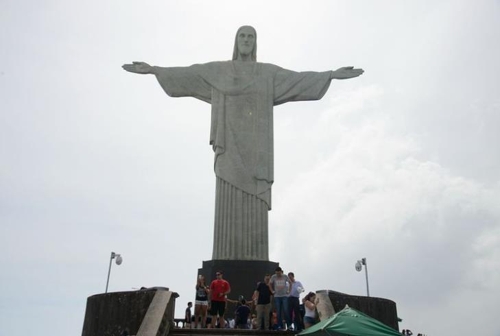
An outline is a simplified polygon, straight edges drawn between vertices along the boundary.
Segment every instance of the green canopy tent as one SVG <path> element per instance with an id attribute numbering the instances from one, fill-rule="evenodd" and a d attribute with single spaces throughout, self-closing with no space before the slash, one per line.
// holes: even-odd
<path id="1" fill-rule="evenodd" d="M 298 335 L 319 336 L 402 336 L 397 330 L 393 329 L 377 320 L 366 315 L 347 306 L 345 308 L 331 317 L 314 325 L 298 334 Z"/>

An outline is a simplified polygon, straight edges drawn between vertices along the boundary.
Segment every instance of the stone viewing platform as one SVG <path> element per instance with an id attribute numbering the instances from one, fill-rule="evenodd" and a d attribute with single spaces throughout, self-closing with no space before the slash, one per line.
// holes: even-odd
<path id="1" fill-rule="evenodd" d="M 283 334 L 294 335 L 293 331 L 269 331 L 234 329 L 197 329 L 183 328 L 183 319 L 175 319 L 175 301 L 179 295 L 165 287 L 154 287 L 134 291 L 107 293 L 90 296 L 87 300 L 82 336 L 110 335 L 121 336 L 126 330 L 130 336 L 164 336 L 169 335 L 178 336 L 201 335 L 279 335 Z M 396 305 L 393 301 L 381 298 L 354 296 L 330 290 L 316 291 L 324 296 L 335 312 L 340 311 L 346 304 L 364 313 L 397 330 L 398 328 Z"/>
<path id="2" fill-rule="evenodd" d="M 234 335 L 258 335 L 262 336 L 267 335 L 294 335 L 295 333 L 291 331 L 277 331 L 271 330 L 267 331 L 252 329 L 232 329 L 228 328 L 220 329 L 188 329 L 179 328 L 171 330 L 171 335 L 181 336 L 198 335 L 219 335 L 223 336 Z"/>
<path id="3" fill-rule="evenodd" d="M 234 329 L 225 328 L 221 329 L 196 329 L 182 328 L 184 319 L 175 319 L 175 299 L 179 297 L 177 293 L 169 291 L 168 288 L 155 287 L 153 288 L 134 291 L 109 293 L 93 295 L 88 298 L 83 328 L 82 336 L 109 335 L 120 336 L 126 329 L 129 336 L 162 336 L 171 335 L 175 336 L 206 335 L 279 335 L 286 334 L 292 336 L 293 332 L 283 331 L 269 331 Z"/>

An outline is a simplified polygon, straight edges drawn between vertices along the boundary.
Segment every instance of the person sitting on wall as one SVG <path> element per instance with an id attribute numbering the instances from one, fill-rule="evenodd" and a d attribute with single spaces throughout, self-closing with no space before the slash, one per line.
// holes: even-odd
<path id="1" fill-rule="evenodd" d="M 304 297 L 303 301 L 305 310 L 304 322 L 305 330 L 316 323 L 316 295 L 314 292 L 310 292 Z"/>

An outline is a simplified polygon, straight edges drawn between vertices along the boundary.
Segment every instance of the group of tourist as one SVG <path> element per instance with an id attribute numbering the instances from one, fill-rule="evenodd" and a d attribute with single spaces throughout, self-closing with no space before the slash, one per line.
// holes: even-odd
<path id="1" fill-rule="evenodd" d="M 300 281 L 296 280 L 293 272 L 289 272 L 286 276 L 281 267 L 277 267 L 273 276 L 266 275 L 263 282 L 259 283 L 254 293 L 253 299 L 256 303 L 258 329 L 264 330 L 269 328 L 277 330 L 291 330 L 300 331 L 314 324 L 316 319 L 315 293 L 311 292 L 306 295 L 302 301 L 303 309 L 300 303 L 300 296 L 304 291 L 303 285 Z M 271 297 L 273 297 L 274 310 L 271 314 Z M 269 322 L 269 317 L 273 317 L 273 321 Z"/>
<path id="2" fill-rule="evenodd" d="M 194 316 L 191 315 L 192 301 L 187 304 L 185 319 L 185 325 L 194 328 L 225 328 L 232 327 L 240 329 L 283 330 L 289 330 L 300 331 L 316 323 L 316 316 L 315 293 L 309 292 L 302 300 L 300 304 L 300 296 L 304 291 L 302 283 L 296 280 L 293 271 L 285 275 L 280 267 L 276 267 L 274 275 L 266 274 L 263 281 L 258 283 L 250 301 L 241 296 L 236 300 L 229 299 L 228 295 L 232 291 L 229 282 L 223 278 L 223 272 L 219 271 L 215 273 L 216 278 L 208 286 L 203 275 L 199 275 L 197 279 Z M 228 303 L 235 304 L 234 320 L 228 321 L 224 317 Z"/>

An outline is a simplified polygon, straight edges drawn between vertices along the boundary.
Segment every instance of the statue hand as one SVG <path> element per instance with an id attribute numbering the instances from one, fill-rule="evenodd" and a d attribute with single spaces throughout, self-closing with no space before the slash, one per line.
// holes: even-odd
<path id="1" fill-rule="evenodd" d="M 148 64 L 144 62 L 134 62 L 131 64 L 125 64 L 121 67 L 125 70 L 133 73 L 142 74 L 150 74 L 154 73 L 153 71 L 153 67 Z"/>
<path id="2" fill-rule="evenodd" d="M 354 68 L 351 66 L 347 67 L 342 67 L 334 71 L 332 71 L 331 79 L 347 79 L 357 77 L 364 73 L 364 70 L 359 68 Z"/>

